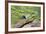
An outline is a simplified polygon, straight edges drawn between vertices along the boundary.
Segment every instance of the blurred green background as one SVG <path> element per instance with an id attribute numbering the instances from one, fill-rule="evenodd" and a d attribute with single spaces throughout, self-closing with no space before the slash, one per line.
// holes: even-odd
<path id="1" fill-rule="evenodd" d="M 11 25 L 12 28 L 18 20 L 20 20 L 23 15 L 25 15 L 28 19 L 32 19 L 32 17 L 36 19 L 40 19 L 40 14 L 41 8 L 40 7 L 32 6 L 17 6 L 11 5 L 11 23 L 12 27 Z M 34 16 L 36 17 L 33 17 Z"/>

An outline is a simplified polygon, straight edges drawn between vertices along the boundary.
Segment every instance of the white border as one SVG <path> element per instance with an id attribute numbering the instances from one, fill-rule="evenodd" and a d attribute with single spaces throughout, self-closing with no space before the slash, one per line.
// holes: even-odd
<path id="1" fill-rule="evenodd" d="M 26 4 L 14 3 L 8 3 L 8 31 L 18 31 L 29 30 L 39 30 L 43 29 L 43 5 L 33 4 Z M 11 28 L 11 5 L 22 6 L 34 6 L 41 7 L 41 27 L 37 27 L 25 28 Z"/>

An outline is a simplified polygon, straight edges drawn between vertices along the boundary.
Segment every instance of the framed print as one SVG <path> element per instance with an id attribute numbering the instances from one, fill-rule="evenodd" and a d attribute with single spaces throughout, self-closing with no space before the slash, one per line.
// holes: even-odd
<path id="1" fill-rule="evenodd" d="M 28 32 L 33 32 L 44 31 L 45 29 L 45 25 L 44 27 L 45 23 L 45 13 L 44 9 L 45 11 L 45 6 L 44 2 L 30 2 L 18 1 L 6 1 L 5 6 L 5 32 L 8 33 L 15 33 Z"/>

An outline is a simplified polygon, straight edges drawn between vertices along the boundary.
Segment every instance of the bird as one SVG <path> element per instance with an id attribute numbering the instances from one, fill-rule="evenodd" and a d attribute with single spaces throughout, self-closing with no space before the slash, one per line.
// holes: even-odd
<path id="1" fill-rule="evenodd" d="M 24 19 L 26 19 L 26 17 L 24 16 L 21 17 Z"/>

